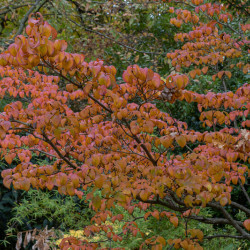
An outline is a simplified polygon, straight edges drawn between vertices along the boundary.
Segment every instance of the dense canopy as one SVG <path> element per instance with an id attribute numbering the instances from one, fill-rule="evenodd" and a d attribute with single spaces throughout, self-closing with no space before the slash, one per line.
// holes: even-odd
<path id="1" fill-rule="evenodd" d="M 83 229 L 86 237 L 83 241 L 72 237 L 64 238 L 60 244 L 60 249 L 95 249 L 101 246 L 101 241 L 92 242 L 91 237 L 96 234 L 104 235 L 112 248 L 112 242 L 122 242 L 127 235 L 142 235 L 141 249 L 161 249 L 167 246 L 186 249 L 202 249 L 204 240 L 219 237 L 250 241 L 250 201 L 248 187 L 249 183 L 250 121 L 249 117 L 250 101 L 250 86 L 247 81 L 250 68 L 248 62 L 250 24 L 244 21 L 247 14 L 240 7 L 233 9 L 226 3 L 216 3 L 200 0 L 182 1 L 143 3 L 167 13 L 171 28 L 179 31 L 172 37 L 176 47 L 162 55 L 164 49 L 159 46 L 159 51 L 149 51 L 155 54 L 151 61 L 155 64 L 164 57 L 168 66 L 159 68 L 148 65 L 139 66 L 134 64 L 122 69 L 120 65 L 109 65 L 105 59 L 88 60 L 81 52 L 67 50 L 71 43 L 59 38 L 56 30 L 40 12 L 30 13 L 24 35 L 16 34 L 14 40 L 0 55 L 0 97 L 11 99 L 0 114 L 0 150 L 2 158 L 9 166 L 1 172 L 4 186 L 18 190 L 43 189 L 56 190 L 63 195 L 75 196 L 86 201 L 95 213 L 90 224 Z M 168 239 L 156 234 L 149 237 L 138 225 L 137 220 L 148 220 L 151 216 L 158 220 L 166 218 L 176 227 L 182 227 L 184 232 L 175 238 Z M 191 219 L 206 224 L 233 226 L 235 232 L 231 235 L 208 235 L 199 228 L 187 226 Z M 175 105 L 194 105 L 200 126 L 194 125 L 191 119 L 181 120 L 184 116 Z M 117 205 L 133 216 L 128 222 L 122 213 L 114 213 Z M 38 156 L 47 156 L 50 164 L 42 164 L 33 160 Z M 69 1 L 80 13 L 87 8 L 76 1 Z M 206 207 L 216 212 L 216 216 L 210 217 L 201 213 Z M 122 23 L 118 11 L 112 17 L 111 23 Z M 232 207 L 245 215 L 240 220 L 231 212 Z M 115 221 L 125 222 L 119 233 L 114 228 Z M 142 55 L 148 55 L 133 48 L 137 54 L 137 61 L 143 63 Z M 138 208 L 146 212 L 141 218 L 133 214 Z M 129 13 L 126 9 L 128 3 L 124 1 L 124 13 Z M 134 26 L 133 40 L 138 35 Z M 241 199 L 234 194 L 240 191 Z M 125 23 L 123 32 L 130 25 Z M 97 18 L 106 14 L 104 10 Z M 80 15 L 80 23 L 85 21 Z M 114 8 L 116 2 L 110 1 Z M 168 71 L 161 75 L 164 69 Z"/>

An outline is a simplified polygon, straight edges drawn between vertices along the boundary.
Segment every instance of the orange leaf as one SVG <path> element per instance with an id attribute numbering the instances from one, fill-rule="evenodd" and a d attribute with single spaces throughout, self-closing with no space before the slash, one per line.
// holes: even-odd
<path id="1" fill-rule="evenodd" d="M 101 160 L 99 155 L 98 154 L 94 154 L 91 158 L 92 158 L 92 163 L 94 166 L 98 166 Z"/>
<path id="2" fill-rule="evenodd" d="M 166 241 L 165 240 L 162 236 L 158 236 L 157 238 L 157 242 L 158 242 L 165 246 L 166 245 Z"/>
<path id="3" fill-rule="evenodd" d="M 219 78 L 220 79 L 221 79 L 224 73 L 224 71 L 219 71 L 221 72 L 217 72 L 219 73 L 217 74 Z"/>
<path id="4" fill-rule="evenodd" d="M 208 70 L 208 67 L 207 66 L 203 68 L 202 71 L 203 74 L 206 74 Z"/>
<path id="5" fill-rule="evenodd" d="M 180 243 L 180 244 L 183 249 L 188 249 L 189 245 L 187 241 L 188 240 L 185 240 Z"/>
<path id="6" fill-rule="evenodd" d="M 30 188 L 30 180 L 26 178 L 22 181 L 21 187 L 23 190 L 28 191 Z"/>
<path id="7" fill-rule="evenodd" d="M 11 175 L 12 173 L 12 169 L 6 169 L 2 171 L 1 174 L 2 178 L 4 178 Z"/>
<path id="8" fill-rule="evenodd" d="M 6 188 L 10 189 L 10 186 L 13 180 L 13 179 L 8 178 L 4 178 L 3 180 L 3 184 Z"/>
<path id="9" fill-rule="evenodd" d="M 232 74 L 230 71 L 225 71 L 225 73 L 229 79 L 231 78 Z"/>
<path id="10" fill-rule="evenodd" d="M 184 84 L 182 76 L 178 76 L 176 79 L 176 82 L 175 82 L 178 89 L 182 89 L 182 88 Z"/>
<path id="11" fill-rule="evenodd" d="M 147 200 L 149 196 L 149 192 L 145 190 L 142 190 L 140 193 L 140 198 L 144 201 L 146 201 Z"/>
<path id="12" fill-rule="evenodd" d="M 181 135 L 175 138 L 176 142 L 180 145 L 178 146 L 184 147 L 186 144 L 186 138 L 183 136 Z"/>
<path id="13" fill-rule="evenodd" d="M 201 230 L 197 229 L 196 231 L 196 235 L 200 242 L 201 241 L 202 241 L 204 236 L 203 232 Z"/>
<path id="14" fill-rule="evenodd" d="M 250 219 L 248 219 L 244 221 L 243 224 L 245 228 L 249 231 L 250 231 Z"/>
<path id="15" fill-rule="evenodd" d="M 3 140 L 4 140 L 6 136 L 6 132 L 4 131 L 5 130 L 0 127 L 0 139 Z"/>
<path id="16" fill-rule="evenodd" d="M 173 141 L 172 137 L 168 136 L 163 136 L 165 137 L 161 137 L 160 140 L 161 144 L 166 148 L 168 148 L 172 145 Z"/>
<path id="17" fill-rule="evenodd" d="M 171 216 L 170 218 L 170 222 L 176 227 L 178 226 L 178 218 L 175 216 Z"/>
<path id="18" fill-rule="evenodd" d="M 238 181 L 238 176 L 233 176 L 232 178 L 231 176 L 232 183 L 235 185 L 237 185 Z"/>
<path id="19" fill-rule="evenodd" d="M 102 175 L 101 175 L 97 177 L 95 181 L 95 186 L 99 188 L 102 188 L 105 180 L 105 177 Z"/>
<path id="20" fill-rule="evenodd" d="M 204 137 L 204 141 L 210 143 L 212 142 L 212 136 L 210 134 L 206 134 Z"/>
<path id="21" fill-rule="evenodd" d="M 189 72 L 190 76 L 194 79 L 196 75 L 196 70 L 191 71 Z"/>

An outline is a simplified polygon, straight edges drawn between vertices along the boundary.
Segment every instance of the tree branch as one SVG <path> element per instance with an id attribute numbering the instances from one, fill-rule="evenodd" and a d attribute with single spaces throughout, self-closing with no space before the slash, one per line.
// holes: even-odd
<path id="1" fill-rule="evenodd" d="M 71 18 L 67 17 L 66 18 L 73 23 L 78 26 L 89 32 L 91 32 L 103 37 L 110 40 L 115 43 L 130 50 L 137 51 L 135 52 L 146 54 L 155 54 L 159 55 L 162 53 L 155 52 L 141 51 L 137 49 L 130 46 L 124 44 L 124 43 L 117 41 L 114 39 L 100 32 L 94 30 L 90 28 L 86 27 L 86 23 L 85 25 L 83 19 L 81 15 L 82 10 L 79 4 L 79 3 L 76 2 L 71 0 L 67 0 L 70 2 L 74 4 L 75 4 L 76 7 L 80 17 L 81 25 L 77 23 L 73 20 Z"/>
<path id="2" fill-rule="evenodd" d="M 242 180 L 239 180 L 240 186 L 250 206 L 250 199 L 248 194 L 244 186 L 241 181 Z M 249 212 L 250 213 L 250 209 Z M 250 216 L 250 214 L 248 215 Z"/>
<path id="3" fill-rule="evenodd" d="M 211 218 L 199 216 L 191 215 L 189 216 L 188 217 L 188 218 L 201 222 L 205 223 L 206 224 L 214 224 L 231 225 L 231 224 L 227 219 L 221 218 Z M 243 226 L 243 223 L 240 221 L 235 221 L 239 226 Z"/>
<path id="4" fill-rule="evenodd" d="M 231 201 L 231 205 L 237 208 L 246 213 L 247 216 L 250 217 L 250 210 L 245 207 L 242 205 L 235 202 Z"/>
<path id="5" fill-rule="evenodd" d="M 16 9 L 24 7 L 30 5 L 28 4 L 21 4 L 23 5 L 14 6 L 8 5 L 10 6 L 5 6 L 6 10 L 5 10 L 1 12 L 0 11 L 0 15 L 6 14 L 13 9 Z"/>
<path id="6" fill-rule="evenodd" d="M 203 237 L 203 239 L 207 239 L 220 238 L 231 238 L 240 239 L 244 239 L 244 236 L 232 235 L 210 235 L 212 236 L 207 236 Z"/>
<path id="7" fill-rule="evenodd" d="M 145 201 L 141 199 L 139 195 L 138 196 L 137 194 L 136 199 L 142 202 L 154 205 L 163 205 L 163 206 L 174 210 L 175 211 L 183 212 L 189 209 L 190 208 L 182 208 L 178 206 L 177 206 L 172 202 L 173 203 L 167 202 L 166 202 L 159 200 L 147 200 Z"/>
<path id="8" fill-rule="evenodd" d="M 56 70 L 48 63 L 44 60 L 42 61 L 54 72 L 64 79 L 76 86 L 82 89 L 82 85 L 79 84 L 73 81 L 69 78 L 66 77 Z M 97 103 L 104 109 L 110 113 L 113 113 L 112 110 L 107 107 L 103 104 L 90 94 L 88 94 L 88 97 L 92 99 L 93 101 Z"/>
<path id="9" fill-rule="evenodd" d="M 226 210 L 225 208 L 218 204 L 211 202 L 210 201 L 207 205 L 210 207 L 218 209 L 222 212 L 224 216 L 237 231 L 246 239 L 250 240 L 250 234 L 246 233 L 246 231 L 237 223 L 238 222 L 234 220 Z"/>
<path id="10" fill-rule="evenodd" d="M 131 130 L 130 125 L 127 120 L 124 119 L 126 125 L 129 129 L 133 139 L 138 143 L 145 152 L 150 160 L 153 164 L 155 167 L 157 164 L 157 162 L 153 157 L 147 148 L 141 141 L 137 136 L 138 135 L 134 135 Z"/>
<path id="11" fill-rule="evenodd" d="M 58 158 L 58 157 L 54 155 L 38 149 L 29 149 L 27 150 L 33 151 L 37 151 L 43 154 L 47 155 L 51 157 L 59 159 Z"/>

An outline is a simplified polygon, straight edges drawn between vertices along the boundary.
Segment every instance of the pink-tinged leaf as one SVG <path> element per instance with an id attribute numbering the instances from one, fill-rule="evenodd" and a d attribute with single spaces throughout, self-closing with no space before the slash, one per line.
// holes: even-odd
<path id="1" fill-rule="evenodd" d="M 156 210 L 150 214 L 152 215 L 152 216 L 158 220 L 159 220 L 159 212 L 160 211 Z"/>
<path id="2" fill-rule="evenodd" d="M 5 156 L 5 161 L 10 165 L 15 157 L 17 155 L 14 153 L 10 153 L 6 155 Z"/>
<path id="3" fill-rule="evenodd" d="M 4 169 L 1 173 L 2 178 L 4 178 L 8 176 L 12 175 L 12 169 Z"/>
<path id="4" fill-rule="evenodd" d="M 220 204 L 223 206 L 224 206 L 228 203 L 228 199 L 226 197 L 222 197 L 220 200 Z"/>
<path id="5" fill-rule="evenodd" d="M 1 125 L 5 132 L 7 132 L 11 126 L 11 123 L 8 121 L 3 121 L 1 124 Z"/>
<path id="6" fill-rule="evenodd" d="M 12 178 L 4 178 L 3 180 L 3 184 L 6 188 L 10 189 L 11 184 L 13 180 Z"/>

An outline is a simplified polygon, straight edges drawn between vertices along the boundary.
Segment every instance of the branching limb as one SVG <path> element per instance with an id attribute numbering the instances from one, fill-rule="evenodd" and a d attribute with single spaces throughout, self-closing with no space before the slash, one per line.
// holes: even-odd
<path id="1" fill-rule="evenodd" d="M 64 156 L 62 154 L 59 150 L 54 144 L 43 131 L 43 134 L 42 134 L 45 140 L 55 151 L 62 160 L 63 160 L 70 166 L 74 169 L 75 169 L 77 168 L 78 167 L 73 164 Z"/>
<path id="2" fill-rule="evenodd" d="M 91 32 L 103 37 L 121 46 L 130 50 L 137 51 L 135 52 L 146 54 L 154 54 L 159 55 L 162 53 L 146 51 L 142 51 L 127 45 L 121 42 L 117 41 L 114 39 L 108 36 L 107 35 L 97 31 L 90 28 L 86 27 L 86 24 L 85 24 L 83 19 L 81 15 L 82 10 L 81 7 L 78 2 L 71 0 L 67 0 L 70 2 L 74 4 L 75 4 L 76 7 L 80 17 L 81 25 L 76 22 L 73 20 L 69 18 L 66 18 L 70 21 L 76 25 L 80 27 L 89 32 Z"/>
<path id="3" fill-rule="evenodd" d="M 142 202 L 154 205 L 164 205 L 162 206 L 166 207 L 170 209 L 173 209 L 175 211 L 183 212 L 189 209 L 189 208 L 184 207 L 180 207 L 176 205 L 172 202 L 169 199 L 168 202 L 166 202 L 156 199 L 158 200 L 147 200 L 145 201 L 140 198 L 140 196 L 137 196 L 136 199 Z"/>
<path id="4" fill-rule="evenodd" d="M 190 215 L 188 218 L 201 222 L 207 224 L 212 224 L 217 225 L 215 224 L 219 225 L 217 224 L 226 225 L 231 225 L 231 224 L 227 219 L 221 218 L 211 218 L 200 216 Z M 242 226 L 243 228 L 243 223 L 240 221 L 235 221 L 235 222 L 238 226 Z"/>
<path id="5" fill-rule="evenodd" d="M 247 216 L 250 217 L 250 210 L 242 205 L 232 201 L 231 204 L 233 206 L 237 208 L 246 213 Z"/>
<path id="6" fill-rule="evenodd" d="M 222 205 L 221 207 L 221 205 L 211 202 L 206 205 L 209 207 L 215 208 L 219 210 L 223 213 L 224 216 L 228 221 L 244 238 L 250 240 L 250 234 L 247 233 L 230 215 Z"/>
<path id="7" fill-rule="evenodd" d="M 240 180 L 239 184 L 240 182 L 240 186 L 246 198 L 249 205 L 250 205 L 250 198 L 244 186 Z M 250 209 L 249 212 L 250 213 Z M 248 215 L 250 216 L 250 214 Z"/>
<path id="8" fill-rule="evenodd" d="M 206 236 L 202 239 L 206 239 L 209 240 L 215 238 L 229 238 L 240 239 L 244 239 L 244 236 L 232 235 L 212 235 L 210 236 Z"/>
<path id="9" fill-rule="evenodd" d="M 0 12 L 0 15 L 2 15 L 6 14 L 11 11 L 11 10 L 20 8 L 28 6 L 30 4 L 20 4 L 22 5 L 12 6 L 8 5 L 10 6 L 6 6 L 3 8 L 1 9 L 6 9 L 4 11 Z"/>

